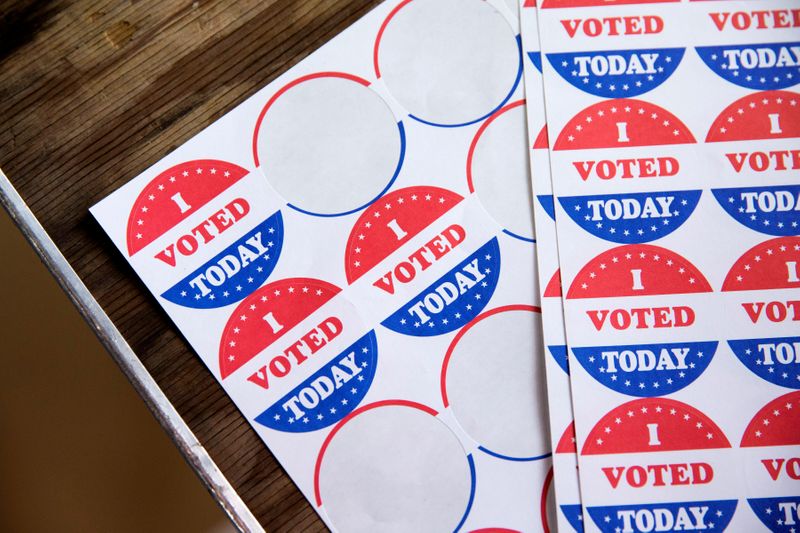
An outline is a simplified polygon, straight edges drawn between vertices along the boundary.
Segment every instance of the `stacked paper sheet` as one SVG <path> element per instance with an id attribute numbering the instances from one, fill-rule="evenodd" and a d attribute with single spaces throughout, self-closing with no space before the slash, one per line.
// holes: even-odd
<path id="1" fill-rule="evenodd" d="M 392 0 L 384 3 L 326 45 L 93 208 L 95 217 L 328 526 L 337 531 L 600 531 L 793 530 L 800 521 L 800 395 L 800 276 L 799 95 L 792 90 L 800 78 L 800 10 L 788 0 L 677 2 L 550 0 L 541 5 L 517 0 Z"/>

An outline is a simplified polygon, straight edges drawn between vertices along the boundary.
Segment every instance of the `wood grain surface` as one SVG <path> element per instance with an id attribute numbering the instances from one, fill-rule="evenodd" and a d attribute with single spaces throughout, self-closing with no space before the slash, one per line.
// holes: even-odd
<path id="1" fill-rule="evenodd" d="M 321 521 L 212 376 L 89 214 L 89 207 L 160 159 L 330 39 L 376 5 L 379 0 L 57 1 L 0 1 L 0 165 L 70 263 L 259 521 L 270 531 L 325 531 Z"/>

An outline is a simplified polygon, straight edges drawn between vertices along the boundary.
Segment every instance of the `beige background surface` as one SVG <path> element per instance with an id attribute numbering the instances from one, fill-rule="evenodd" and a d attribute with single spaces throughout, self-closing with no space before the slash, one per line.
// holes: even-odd
<path id="1" fill-rule="evenodd" d="M 0 362 L 0 531 L 119 532 L 194 531 L 220 533 L 234 530 L 120 371 L 3 210 L 0 210 Z"/>

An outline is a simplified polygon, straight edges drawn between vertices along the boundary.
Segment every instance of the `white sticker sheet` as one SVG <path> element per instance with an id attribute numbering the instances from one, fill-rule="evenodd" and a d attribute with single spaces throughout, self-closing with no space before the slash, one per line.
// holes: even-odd
<path id="1" fill-rule="evenodd" d="M 94 216 L 327 525 L 337 531 L 540 531 L 546 527 L 551 447 L 548 434 L 542 328 L 537 285 L 517 0 L 395 0 L 386 2 L 222 118 L 92 208 Z"/>
<path id="2" fill-rule="evenodd" d="M 800 145 L 800 9 L 796 1 L 655 1 L 544 0 L 538 7 L 553 190 L 585 530 L 613 532 L 688 531 L 775 531 L 791 533 L 800 528 L 800 245 Z"/>
<path id="3" fill-rule="evenodd" d="M 541 60 L 536 1 L 520 0 L 520 22 L 522 38 L 531 174 L 534 197 L 534 212 L 539 282 L 541 301 L 551 443 L 553 454 L 553 511 L 558 532 L 582 531 L 583 512 L 581 507 L 567 349 L 564 323 L 555 218 L 545 117 L 544 91 L 541 70 Z"/>

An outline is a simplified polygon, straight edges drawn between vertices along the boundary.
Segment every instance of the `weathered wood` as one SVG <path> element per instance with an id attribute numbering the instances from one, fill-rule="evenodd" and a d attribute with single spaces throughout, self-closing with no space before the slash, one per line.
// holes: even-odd
<path id="1" fill-rule="evenodd" d="M 81 278 L 260 522 L 271 531 L 324 531 L 317 516 L 214 379 L 88 213 L 90 206 L 154 163 L 324 43 L 376 5 L 378 0 L 112 1 L 108 0 L 0 2 L 0 165 Z"/>

